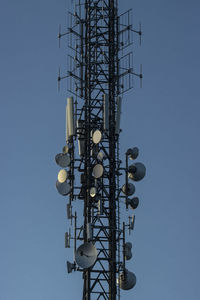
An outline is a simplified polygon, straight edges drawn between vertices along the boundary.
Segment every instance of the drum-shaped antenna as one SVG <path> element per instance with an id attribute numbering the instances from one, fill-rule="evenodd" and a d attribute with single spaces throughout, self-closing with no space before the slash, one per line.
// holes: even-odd
<path id="1" fill-rule="evenodd" d="M 100 164 L 98 164 L 94 166 L 93 171 L 93 176 L 96 178 L 100 178 L 103 174 L 103 166 Z"/>
<path id="2" fill-rule="evenodd" d="M 133 195 L 135 191 L 135 187 L 132 183 L 128 183 L 127 187 L 125 183 L 122 188 L 122 192 L 126 195 L 129 196 Z"/>
<path id="3" fill-rule="evenodd" d="M 97 250 L 95 246 L 91 243 L 84 243 L 76 250 L 75 254 L 75 258 L 76 262 L 81 268 L 85 269 L 91 267 L 95 262 L 97 258 Z"/>
<path id="4" fill-rule="evenodd" d="M 61 195 L 65 196 L 69 194 L 71 190 L 71 188 L 68 182 L 65 181 L 64 183 L 60 183 L 57 179 L 56 183 L 56 187 L 58 191 Z"/>
<path id="5" fill-rule="evenodd" d="M 142 163 L 138 162 L 138 163 L 133 164 L 135 165 L 130 165 L 128 169 L 128 176 L 131 180 L 135 181 L 139 181 L 143 179 L 146 173 L 146 169 L 144 165 Z"/>
<path id="6" fill-rule="evenodd" d="M 125 290 L 129 290 L 133 288 L 135 286 L 136 282 L 136 278 L 135 274 L 131 272 L 126 269 L 125 270 L 125 271 L 120 274 L 117 280 L 117 282 L 121 289 Z"/>
<path id="7" fill-rule="evenodd" d="M 73 263 L 69 263 L 71 262 L 67 261 L 67 269 L 68 273 L 71 273 L 73 269 L 74 271 L 76 268 L 75 264 Z"/>
<path id="8" fill-rule="evenodd" d="M 55 156 L 55 160 L 58 165 L 63 168 L 68 167 L 70 163 L 70 156 L 68 154 L 60 153 Z"/>
<path id="9" fill-rule="evenodd" d="M 133 160 L 137 158 L 139 154 L 139 149 L 136 147 L 132 148 L 131 148 L 127 150 L 126 155 L 128 155 L 131 160 Z"/>
<path id="10" fill-rule="evenodd" d="M 64 183 L 68 178 L 68 173 L 65 169 L 61 169 L 58 174 L 58 179 L 59 183 Z"/>
<path id="11" fill-rule="evenodd" d="M 98 144 L 101 140 L 102 138 L 102 134 L 100 130 L 95 130 L 92 136 L 92 139 L 94 144 Z"/>
<path id="12" fill-rule="evenodd" d="M 131 206 L 130 207 L 133 209 L 136 209 L 138 207 L 139 203 L 139 198 L 137 197 L 133 197 L 135 198 L 129 199 L 127 200 L 127 204 Z"/>

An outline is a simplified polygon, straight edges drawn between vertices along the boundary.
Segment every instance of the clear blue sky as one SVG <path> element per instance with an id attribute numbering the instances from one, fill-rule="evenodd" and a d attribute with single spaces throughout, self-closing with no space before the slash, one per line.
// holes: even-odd
<path id="1" fill-rule="evenodd" d="M 199 80 L 200 60 L 200 40 L 199 36 L 200 20 L 199 16 L 200 2 L 196 0 L 150 0 L 125 0 L 120 3 L 120 12 L 132 7 L 135 14 L 134 22 L 142 20 L 144 34 L 142 47 L 135 46 L 135 64 L 136 68 L 142 61 L 144 74 L 143 89 L 139 89 L 139 82 L 135 81 L 135 88 L 124 97 L 123 106 L 121 144 L 121 156 L 128 147 L 137 145 L 140 149 L 140 160 L 146 164 L 147 176 L 137 187 L 137 194 L 140 198 L 140 205 L 136 212 L 136 225 L 134 233 L 130 239 L 134 244 L 134 256 L 128 268 L 136 273 L 138 281 L 136 287 L 131 291 L 122 293 L 122 299 L 153 300 L 200 300 L 199 279 L 199 259 L 200 247 L 199 234 L 200 216 L 199 184 L 200 150 L 199 132 L 200 118 Z M 65 24 L 65 13 L 71 6 L 71 1 L 39 0 L 32 1 L 18 0 L 1 0 L 0 7 L 1 54 L 0 59 L 0 97 L 1 101 L 0 112 L 1 159 L 0 242 L 0 300 L 52 300 L 81 299 L 82 281 L 80 273 L 67 274 L 65 264 L 66 259 L 72 260 L 72 249 L 68 250 L 64 249 L 64 233 L 68 227 L 65 210 L 65 200 L 56 192 L 55 185 L 58 169 L 54 162 L 54 155 L 61 151 L 64 142 L 65 100 L 67 95 L 64 84 L 60 94 L 57 93 L 57 73 L 59 64 L 65 69 L 66 42 L 59 51 L 56 37 L 59 23 Z"/>

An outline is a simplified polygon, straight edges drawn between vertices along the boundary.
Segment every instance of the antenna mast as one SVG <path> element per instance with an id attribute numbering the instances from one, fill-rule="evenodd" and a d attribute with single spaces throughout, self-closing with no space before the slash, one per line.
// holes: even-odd
<path id="1" fill-rule="evenodd" d="M 68 74 L 61 76 L 59 68 L 58 84 L 63 78 L 68 78 L 68 92 L 74 96 L 67 98 L 66 113 L 66 143 L 62 152 L 56 155 L 56 163 L 62 168 L 59 172 L 56 186 L 59 193 L 68 199 L 67 208 L 67 216 L 73 226 L 73 235 L 70 230 L 65 233 L 65 247 L 70 248 L 72 239 L 74 243 L 74 259 L 73 263 L 67 262 L 68 273 L 75 271 L 83 271 L 83 300 L 104 299 L 115 300 L 120 298 L 120 289 L 128 290 L 135 286 L 136 280 L 135 274 L 127 270 L 126 263 L 132 256 L 131 249 L 133 244 L 125 241 L 125 232 L 133 230 L 135 215 L 130 216 L 127 223 L 121 223 L 120 214 L 120 203 L 124 204 L 125 210 L 137 208 L 139 201 L 137 197 L 129 198 L 135 191 L 135 186 L 128 180 L 139 181 L 145 176 L 145 166 L 141 163 L 128 164 L 129 159 L 136 159 L 138 155 L 138 147 L 128 149 L 125 155 L 125 164 L 123 168 L 119 155 L 119 146 L 121 103 L 123 94 L 133 87 L 133 75 L 137 76 L 142 79 L 142 74 L 134 73 L 132 65 L 132 52 L 126 51 L 132 43 L 132 32 L 138 33 L 141 38 L 141 26 L 139 31 L 132 29 L 131 21 L 132 9 L 121 15 L 118 15 L 118 0 L 75 0 L 74 5 L 74 13 L 69 12 L 68 17 L 69 22 L 67 31 L 62 34 L 60 26 L 58 35 L 59 41 L 65 35 L 69 36 Z M 73 207 L 75 202 L 82 208 L 83 217 L 79 216 Z M 124 185 L 120 188 L 120 178 L 124 173 Z"/>

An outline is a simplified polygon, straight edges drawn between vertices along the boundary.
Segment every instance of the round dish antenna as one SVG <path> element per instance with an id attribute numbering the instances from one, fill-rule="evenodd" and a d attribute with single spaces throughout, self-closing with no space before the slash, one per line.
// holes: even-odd
<path id="1" fill-rule="evenodd" d="M 84 243 L 76 250 L 75 254 L 75 258 L 76 262 L 80 267 L 84 269 L 87 268 L 91 267 L 95 262 L 97 258 L 97 250 L 95 246 L 91 243 Z"/>
<path id="2" fill-rule="evenodd" d="M 70 146 L 66 145 L 63 147 L 63 153 L 65 154 L 69 153 L 70 149 Z"/>
<path id="3" fill-rule="evenodd" d="M 100 151 L 97 155 L 97 159 L 101 161 L 102 161 L 104 157 L 104 153 Z"/>
<path id="4" fill-rule="evenodd" d="M 68 174 L 66 170 L 65 169 L 61 169 L 58 174 L 58 182 L 60 183 L 64 183 L 68 178 Z"/>
<path id="5" fill-rule="evenodd" d="M 136 282 L 136 278 L 135 274 L 131 272 L 126 269 L 125 270 L 125 271 L 120 274 L 117 280 L 117 284 L 119 285 L 121 289 L 125 290 L 129 290 L 133 288 L 135 286 Z"/>
<path id="6" fill-rule="evenodd" d="M 70 163 L 70 156 L 68 154 L 60 153 L 56 155 L 55 160 L 58 165 L 63 168 L 68 167 Z"/>
<path id="7" fill-rule="evenodd" d="M 56 187 L 58 191 L 61 195 L 65 196 L 69 194 L 71 190 L 71 188 L 68 182 L 64 181 L 66 182 L 60 183 L 57 179 L 56 183 Z"/>
<path id="8" fill-rule="evenodd" d="M 93 176 L 96 178 L 100 178 L 103 174 L 103 166 L 101 164 L 97 164 L 93 169 Z"/>
<path id="9" fill-rule="evenodd" d="M 101 140 L 102 138 L 102 134 L 100 130 L 95 130 L 92 136 L 92 139 L 94 144 L 98 144 Z"/>
<path id="10" fill-rule="evenodd" d="M 92 187 L 90 190 L 90 195 L 93 199 L 96 195 L 97 191 L 96 187 Z"/>

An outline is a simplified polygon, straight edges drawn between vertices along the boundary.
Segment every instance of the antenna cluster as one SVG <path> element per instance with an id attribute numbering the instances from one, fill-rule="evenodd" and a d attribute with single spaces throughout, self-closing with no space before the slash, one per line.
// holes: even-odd
<path id="1" fill-rule="evenodd" d="M 131 214 L 126 222 L 122 222 L 120 212 L 123 208 L 128 211 L 137 209 L 139 202 L 139 197 L 132 197 L 136 191 L 133 183 L 143 179 L 146 172 L 145 166 L 139 162 L 131 162 L 137 159 L 140 150 L 136 147 L 128 149 L 125 155 L 124 167 L 119 155 L 120 145 L 119 141 L 122 100 L 125 92 L 133 87 L 132 82 L 134 74 L 142 80 L 142 74 L 134 73 L 132 65 L 132 52 L 126 51 L 132 43 L 132 32 L 137 33 L 141 39 L 141 24 L 138 31 L 133 29 L 130 22 L 132 10 L 118 16 L 118 0 L 85 1 L 77 0 L 74 4 L 74 12 L 68 15 L 69 24 L 66 33 L 61 33 L 61 26 L 58 33 L 59 43 L 63 36 L 68 35 L 69 47 L 68 74 L 61 76 L 59 68 L 58 84 L 63 79 L 68 77 L 68 92 L 73 95 L 67 98 L 66 111 L 66 143 L 61 153 L 57 154 L 55 158 L 57 164 L 60 168 L 56 184 L 57 191 L 63 196 L 67 196 L 66 213 L 69 220 L 69 229 L 65 234 L 65 247 L 69 248 L 73 246 L 74 258 L 73 262 L 67 261 L 67 272 L 79 271 L 83 273 L 83 300 L 98 299 L 106 299 L 113 300 L 120 299 L 120 289 L 128 290 L 134 287 L 136 283 L 136 275 L 127 269 L 127 263 L 132 257 L 132 243 L 126 240 L 126 233 L 134 230 L 135 214 Z M 82 216 L 78 215 L 73 206 L 75 201 L 81 202 L 83 209 Z"/>

